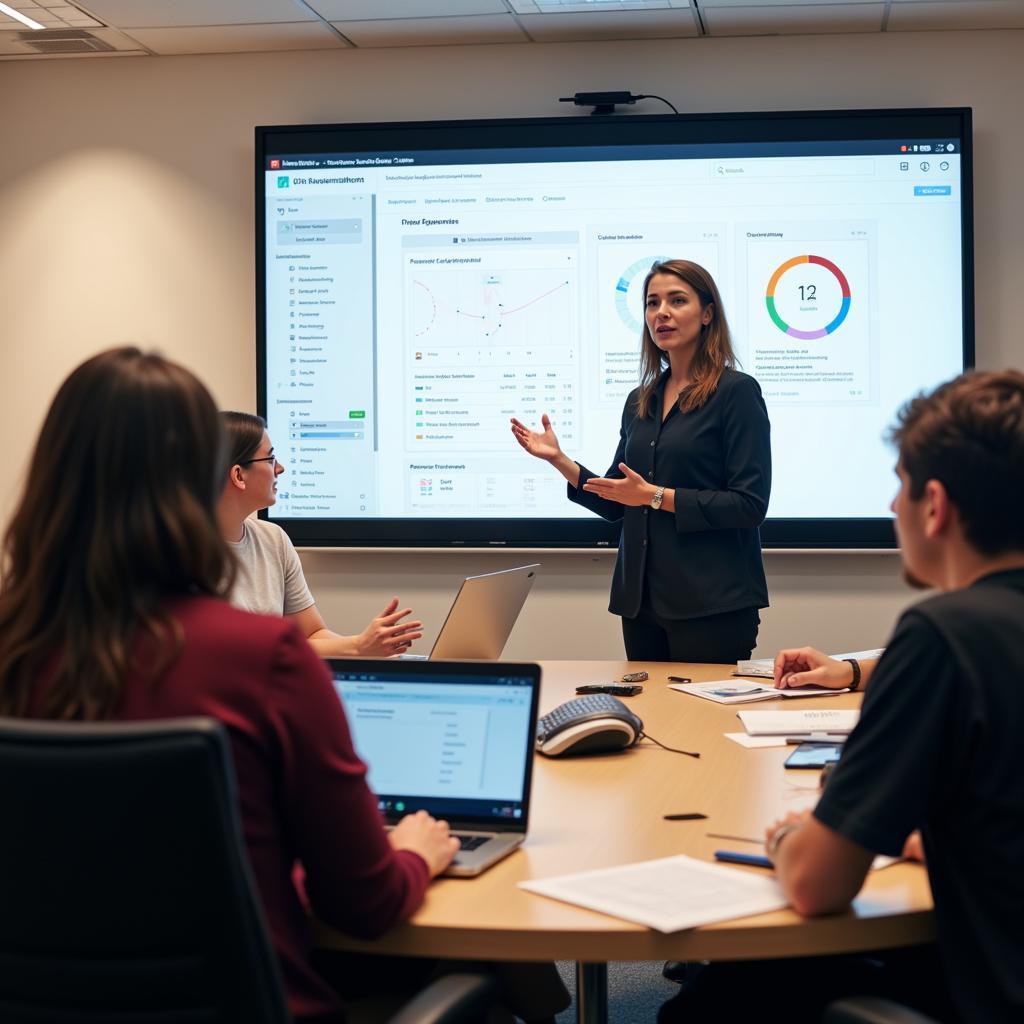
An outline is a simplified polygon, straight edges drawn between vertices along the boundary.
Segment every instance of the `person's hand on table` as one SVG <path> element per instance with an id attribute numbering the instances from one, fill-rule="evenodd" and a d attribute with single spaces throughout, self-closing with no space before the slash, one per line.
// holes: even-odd
<path id="1" fill-rule="evenodd" d="M 902 856 L 904 859 L 917 861 L 923 863 L 926 861 L 922 838 L 921 834 L 919 830 L 914 830 L 908 837 L 903 847 Z"/>
<path id="2" fill-rule="evenodd" d="M 392 599 L 379 616 L 375 617 L 361 634 L 354 639 L 358 656 L 367 657 L 389 657 L 406 651 L 413 641 L 422 637 L 422 621 L 401 622 L 405 617 L 412 613 L 410 608 L 398 610 L 398 597 Z"/>
<path id="3" fill-rule="evenodd" d="M 841 689 L 851 686 L 853 679 L 853 667 L 845 661 L 838 661 L 811 647 L 781 650 L 776 656 L 774 663 L 774 684 L 776 688 L 800 687 L 807 685 L 816 685 L 828 688 Z"/>
<path id="4" fill-rule="evenodd" d="M 599 497 L 632 507 L 649 505 L 657 489 L 624 463 L 619 463 L 618 468 L 624 473 L 624 478 L 593 477 L 584 484 L 583 490 Z"/>
<path id="5" fill-rule="evenodd" d="M 789 832 L 804 824 L 810 817 L 812 811 L 808 809 L 803 811 L 792 811 L 782 818 L 777 820 L 765 829 L 765 849 L 770 859 L 774 852 L 772 840 L 776 833 L 782 831 Z"/>
<path id="6" fill-rule="evenodd" d="M 450 864 L 459 847 L 459 841 L 450 835 L 448 822 L 435 819 L 425 811 L 420 810 L 401 819 L 387 837 L 395 850 L 409 850 L 421 856 L 428 866 L 430 877 L 436 877 Z"/>

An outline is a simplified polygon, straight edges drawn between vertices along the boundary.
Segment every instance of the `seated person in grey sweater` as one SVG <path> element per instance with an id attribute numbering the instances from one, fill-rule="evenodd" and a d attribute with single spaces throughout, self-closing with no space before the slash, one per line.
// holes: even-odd
<path id="1" fill-rule="evenodd" d="M 222 535 L 234 551 L 239 569 L 230 597 L 231 604 L 252 612 L 281 615 L 294 620 L 320 657 L 385 657 L 403 653 L 422 634 L 420 621 L 405 621 L 412 609 L 399 609 L 397 597 L 359 634 L 347 637 L 328 630 L 307 585 L 298 555 L 287 534 L 273 522 L 251 518 L 253 513 L 276 503 L 277 477 L 286 470 L 275 455 L 263 418 L 244 413 L 222 412 L 228 440 L 230 468 L 217 509 Z"/>

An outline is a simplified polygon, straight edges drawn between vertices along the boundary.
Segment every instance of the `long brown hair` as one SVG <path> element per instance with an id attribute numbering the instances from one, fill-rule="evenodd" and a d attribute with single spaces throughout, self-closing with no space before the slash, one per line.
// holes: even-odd
<path id="1" fill-rule="evenodd" d="M 106 351 L 81 364 L 62 384 L 46 416 L 33 455 L 24 491 L 3 541 L 0 586 L 0 714 L 23 715 L 30 709 L 32 691 L 42 670 L 53 677 L 40 713 L 50 718 L 92 720 L 110 717 L 117 711 L 127 676 L 136 669 L 156 680 L 178 653 L 181 635 L 163 607 L 169 598 L 190 593 L 225 594 L 233 578 L 234 563 L 218 529 L 214 508 L 225 470 L 224 438 L 217 409 L 205 387 L 188 370 L 159 356 L 130 347 Z M 139 666 L 135 642 L 146 635 L 152 640 L 153 661 Z"/>
<path id="2" fill-rule="evenodd" d="M 697 294 L 702 311 L 710 306 L 713 312 L 710 322 L 702 327 L 701 336 L 691 367 L 693 382 L 680 392 L 678 402 L 680 412 L 689 412 L 704 405 L 717 388 L 724 370 L 735 366 L 737 362 L 732 346 L 730 333 L 719 291 L 710 273 L 701 266 L 689 260 L 674 259 L 654 263 L 643 282 L 642 293 L 645 305 L 650 281 L 657 274 L 671 274 L 690 286 Z M 641 341 L 640 387 L 637 402 L 637 415 L 642 418 L 648 415 L 652 399 L 662 374 L 668 364 L 667 356 L 657 346 L 647 325 L 645 317 Z"/>

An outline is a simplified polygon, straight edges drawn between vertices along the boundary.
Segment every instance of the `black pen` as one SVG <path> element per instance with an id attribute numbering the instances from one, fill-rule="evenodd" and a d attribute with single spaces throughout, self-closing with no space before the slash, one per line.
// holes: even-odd
<path id="1" fill-rule="evenodd" d="M 663 820 L 673 821 L 688 820 L 703 820 L 707 818 L 707 815 L 699 812 L 683 812 L 663 815 Z"/>
<path id="2" fill-rule="evenodd" d="M 669 681 L 678 683 L 689 684 L 693 682 L 692 678 L 688 677 L 683 677 L 679 676 L 669 675 L 667 678 Z"/>

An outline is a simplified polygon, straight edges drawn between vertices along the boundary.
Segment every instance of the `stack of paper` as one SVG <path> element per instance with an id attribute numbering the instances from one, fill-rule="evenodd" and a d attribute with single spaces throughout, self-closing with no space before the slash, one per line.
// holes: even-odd
<path id="1" fill-rule="evenodd" d="M 762 684 L 754 682 L 748 683 L 731 680 L 721 680 L 712 682 L 679 684 L 668 684 L 668 688 L 724 704 L 729 704 L 780 698 L 791 698 L 821 696 L 832 696 L 849 691 L 846 689 L 830 689 L 817 686 L 778 689 L 771 685 Z"/>
<path id="2" fill-rule="evenodd" d="M 760 875 L 712 864 L 680 855 L 661 859 L 519 883 L 520 887 L 543 896 L 578 905 L 669 933 L 706 924 L 777 910 L 788 904 L 772 874 Z"/>
<path id="3" fill-rule="evenodd" d="M 767 711 L 739 711 L 737 715 L 749 736 L 799 736 L 812 733 L 817 734 L 844 735 L 850 733 L 856 725 L 860 714 L 859 710 L 813 710 Z"/>

